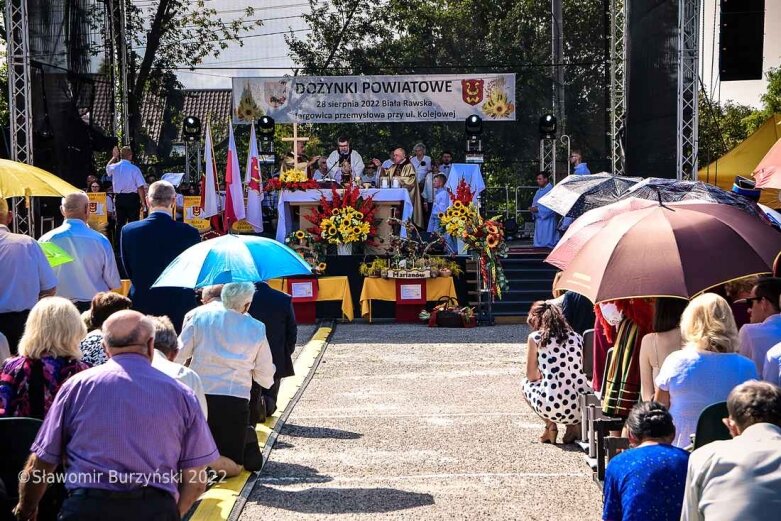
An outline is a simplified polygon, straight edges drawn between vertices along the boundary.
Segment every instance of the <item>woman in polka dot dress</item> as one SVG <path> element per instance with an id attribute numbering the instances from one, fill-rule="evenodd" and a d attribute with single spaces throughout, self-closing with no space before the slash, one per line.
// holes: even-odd
<path id="1" fill-rule="evenodd" d="M 561 423 L 567 426 L 562 443 L 573 443 L 580 434 L 580 410 L 578 404 L 578 395 L 590 391 L 590 385 L 582 369 L 581 359 L 582 347 L 582 338 L 570 328 L 560 309 L 554 305 L 540 301 L 533 304 L 528 317 L 528 324 L 535 330 L 528 336 L 527 368 L 523 386 L 524 397 L 531 407 L 546 423 L 545 433 L 539 438 L 542 443 L 555 443 L 558 432 L 557 423 Z"/>

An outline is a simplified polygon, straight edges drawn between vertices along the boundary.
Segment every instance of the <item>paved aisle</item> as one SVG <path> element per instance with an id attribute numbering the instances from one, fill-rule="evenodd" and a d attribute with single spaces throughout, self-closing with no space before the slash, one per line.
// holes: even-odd
<path id="1" fill-rule="evenodd" d="M 580 453 L 538 443 L 543 426 L 521 398 L 519 384 L 523 368 L 521 339 L 525 340 L 527 330 L 519 325 L 467 330 L 430 329 L 418 326 L 340 324 L 311 383 L 293 411 L 241 516 L 241 520 L 338 518 L 408 519 L 452 519 L 599 520 L 601 499 Z"/>

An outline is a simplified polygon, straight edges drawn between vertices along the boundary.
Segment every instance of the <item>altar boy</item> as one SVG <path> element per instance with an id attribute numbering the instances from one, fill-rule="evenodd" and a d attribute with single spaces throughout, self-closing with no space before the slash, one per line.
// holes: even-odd
<path id="1" fill-rule="evenodd" d="M 450 199 L 448 191 L 444 187 L 447 179 L 444 174 L 437 174 L 433 179 L 434 195 L 434 199 L 432 207 L 431 214 L 427 228 L 427 232 L 431 233 L 439 230 L 440 223 L 439 218 L 439 214 L 445 212 L 448 208 L 450 203 Z"/>

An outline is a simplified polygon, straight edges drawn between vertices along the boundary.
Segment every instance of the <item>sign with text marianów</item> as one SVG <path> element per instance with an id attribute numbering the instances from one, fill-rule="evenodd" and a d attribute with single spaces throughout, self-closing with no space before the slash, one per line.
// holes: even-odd
<path id="1" fill-rule="evenodd" d="M 512 121 L 516 120 L 515 74 L 488 73 L 456 75 L 350 76 L 303 76 L 276 78 L 233 78 L 233 123 L 250 123 L 265 115 L 271 116 L 278 123 L 356 123 L 379 122 L 448 122 L 463 121 L 466 117 L 475 114 L 488 121 Z"/>

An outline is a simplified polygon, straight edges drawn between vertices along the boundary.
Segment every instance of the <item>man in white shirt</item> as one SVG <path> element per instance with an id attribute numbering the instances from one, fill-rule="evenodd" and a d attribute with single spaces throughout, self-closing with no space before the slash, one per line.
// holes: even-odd
<path id="1" fill-rule="evenodd" d="M 115 196 L 117 234 L 126 223 L 139 220 L 140 210 L 146 211 L 146 183 L 139 168 L 131 162 L 133 157 L 130 147 L 125 146 L 120 149 L 115 146 L 112 157 L 106 167 L 106 174 L 112 181 L 113 191 Z"/>
<path id="2" fill-rule="evenodd" d="M 732 436 L 733 440 L 712 442 L 694 451 L 690 456 L 684 498 L 681 521 L 769 520 L 778 518 L 778 507 L 781 503 L 781 388 L 765 382 L 749 381 L 734 388 L 728 397 L 727 406 L 730 417 L 724 420 Z"/>
<path id="3" fill-rule="evenodd" d="M 350 166 L 350 172 L 353 178 L 360 178 L 364 169 L 364 163 L 360 154 L 356 151 L 351 149 L 349 138 L 345 136 L 338 137 L 337 148 L 327 157 L 327 162 L 328 172 L 333 179 L 336 173 L 342 170 L 343 163 L 348 163 Z"/>
<path id="4" fill-rule="evenodd" d="M 421 143 L 417 143 L 413 149 L 413 156 L 409 159 L 415 169 L 418 182 L 421 184 L 421 190 L 423 190 L 423 183 L 425 182 L 427 174 L 431 173 L 432 162 L 430 157 L 426 153 L 426 147 Z"/>
<path id="5" fill-rule="evenodd" d="M 195 394 L 205 418 L 208 418 L 208 408 L 202 383 L 198 373 L 174 361 L 178 353 L 179 344 L 175 328 L 167 316 L 158 317 L 150 316 L 155 328 L 154 348 L 155 350 L 152 361 L 152 367 L 179 381 L 192 390 Z"/>
<path id="6" fill-rule="evenodd" d="M 439 173 L 444 174 L 448 179 L 452 166 L 452 152 L 446 150 L 441 153 L 440 158 L 440 162 L 438 168 Z"/>
<path id="7" fill-rule="evenodd" d="M 256 287 L 249 282 L 224 284 L 221 295 L 222 301 L 214 301 L 198 308 L 183 328 L 180 337 L 182 347 L 175 361 L 182 363 L 191 358 L 190 368 L 200 375 L 206 397 L 209 413 L 208 423 L 220 453 L 220 459 L 211 467 L 228 477 L 238 475 L 243 469 L 249 414 L 249 399 L 253 380 L 267 390 L 274 384 L 275 368 L 263 323 L 246 314 L 250 306 Z"/>
<path id="8" fill-rule="evenodd" d="M 31 237 L 19 234 L 11 233 L 7 225 L 11 222 L 13 217 L 4 198 L 0 198 L 0 332 L 6 336 L 12 354 L 16 354 L 18 342 L 22 335 L 25 323 L 30 310 L 40 298 L 53 295 L 56 291 L 57 279 L 40 245 Z"/>
<path id="9" fill-rule="evenodd" d="M 767 354 L 771 347 L 781 342 L 781 314 L 779 314 L 779 298 L 781 294 L 781 278 L 764 278 L 759 280 L 752 289 L 750 296 L 745 299 L 749 306 L 750 324 L 746 324 L 740 329 L 739 336 L 740 353 L 754 361 L 756 365 L 758 374 L 762 375 Z"/>
<path id="10" fill-rule="evenodd" d="M 81 313 L 88 310 L 93 297 L 98 293 L 120 287 L 121 282 L 115 257 L 111 244 L 104 235 L 91 229 L 87 224 L 89 200 L 84 192 L 69 194 L 62 199 L 60 210 L 65 219 L 62 225 L 43 235 L 38 241 L 42 243 L 50 242 L 61 248 L 75 260 L 52 268 L 58 279 L 57 295 L 72 300 Z"/>

